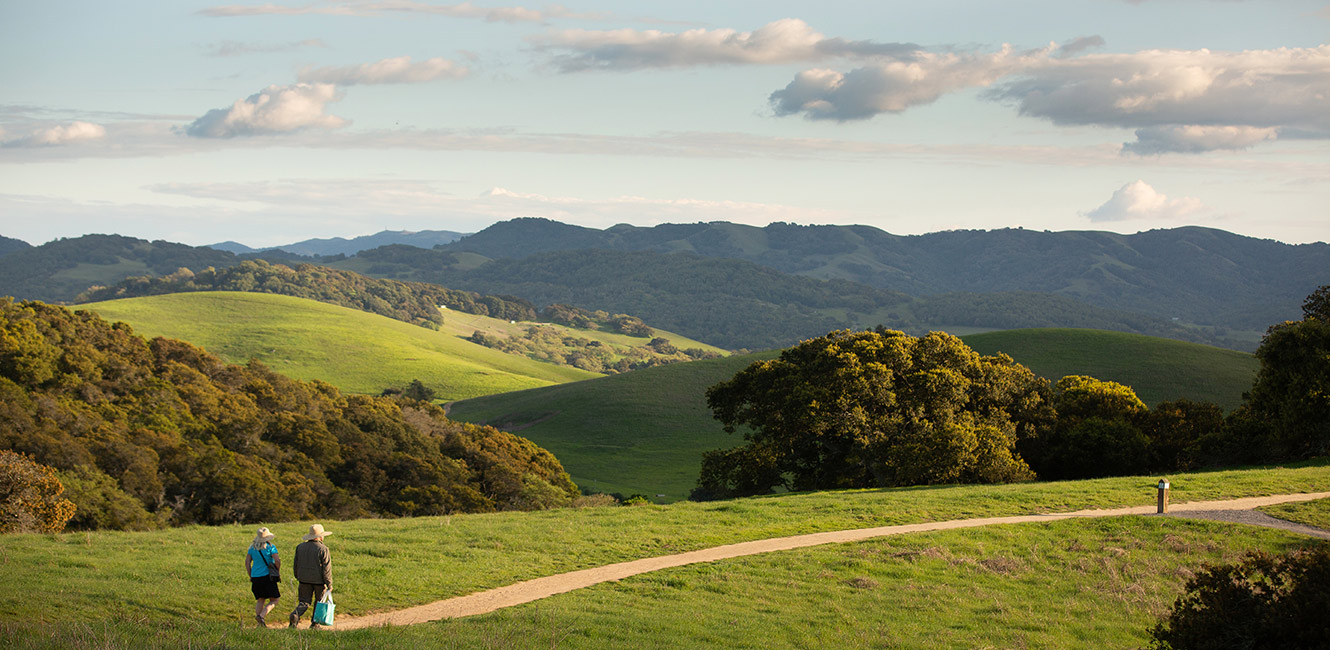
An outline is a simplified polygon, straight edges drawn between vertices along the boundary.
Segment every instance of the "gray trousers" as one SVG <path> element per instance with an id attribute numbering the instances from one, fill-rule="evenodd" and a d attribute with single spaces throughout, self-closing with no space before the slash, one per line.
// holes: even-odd
<path id="1" fill-rule="evenodd" d="M 308 608 L 312 602 L 316 602 L 321 599 L 325 590 L 325 585 L 321 583 L 310 583 L 300 582 L 298 588 L 298 603 L 292 615 L 299 619 Z"/>

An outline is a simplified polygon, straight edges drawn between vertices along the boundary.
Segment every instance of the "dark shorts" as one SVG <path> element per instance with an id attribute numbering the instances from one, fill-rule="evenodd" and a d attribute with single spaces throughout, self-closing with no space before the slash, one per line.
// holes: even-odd
<path id="1" fill-rule="evenodd" d="M 255 599 L 276 599 L 280 598 L 279 583 L 272 581 L 269 576 L 263 576 L 261 577 L 251 577 L 251 588 Z"/>
<path id="2" fill-rule="evenodd" d="M 317 601 L 321 599 L 325 588 L 325 584 L 319 584 L 300 582 L 298 589 L 298 602 L 309 604 Z"/>

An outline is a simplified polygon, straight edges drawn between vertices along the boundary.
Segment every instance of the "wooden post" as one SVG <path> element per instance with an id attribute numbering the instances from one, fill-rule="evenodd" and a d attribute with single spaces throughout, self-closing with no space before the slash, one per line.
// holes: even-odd
<path id="1" fill-rule="evenodd" d="M 1157 488 L 1158 492 L 1157 497 L 1157 513 L 1162 514 L 1168 511 L 1170 485 L 1167 479 L 1160 479 Z"/>

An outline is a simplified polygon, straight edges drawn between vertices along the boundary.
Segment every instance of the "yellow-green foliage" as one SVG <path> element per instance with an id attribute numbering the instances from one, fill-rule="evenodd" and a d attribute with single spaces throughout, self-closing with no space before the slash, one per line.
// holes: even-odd
<path id="1" fill-rule="evenodd" d="M 74 523 L 86 527 L 148 528 L 161 524 L 279 521 L 313 517 L 434 514 L 564 506 L 578 491 L 555 458 L 529 441 L 491 428 L 448 421 L 441 408 L 417 401 L 343 394 L 329 383 L 292 381 L 260 364 L 230 365 L 185 342 L 162 338 L 144 341 L 121 322 L 113 325 L 86 311 L 74 312 L 42 303 L 0 301 L 0 449 L 20 451 L 64 472 L 79 510 Z"/>
<path id="2" fill-rule="evenodd" d="M 75 511 L 75 504 L 62 496 L 64 489 L 52 468 L 35 462 L 25 455 L 6 450 L 0 450 L 0 533 L 18 533 L 23 532 L 60 533 Z"/>
<path id="3" fill-rule="evenodd" d="M 778 359 L 753 363 L 734 377 L 707 390 L 708 405 L 730 433 L 743 426 L 751 429 L 741 450 L 704 455 L 697 497 L 713 498 L 764 493 L 778 484 L 796 490 L 967 482 L 1000 482 L 1033 479 L 1034 474 L 1016 452 L 1018 440 L 1036 435 L 1039 427 L 1052 417 L 1047 382 L 1007 357 L 981 357 L 956 337 L 937 331 L 918 338 L 887 330 L 856 332 L 844 330 L 806 341 L 782 353 Z"/>

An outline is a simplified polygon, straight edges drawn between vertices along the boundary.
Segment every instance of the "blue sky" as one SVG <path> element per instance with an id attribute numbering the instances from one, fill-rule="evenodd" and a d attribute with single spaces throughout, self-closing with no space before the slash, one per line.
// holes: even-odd
<path id="1" fill-rule="evenodd" d="M 100 231 L 199 245 L 230 239 L 257 246 L 391 229 L 476 231 L 498 220 L 535 215 L 593 227 L 705 221 L 868 224 L 902 235 L 954 229 L 1143 230 L 1196 224 L 1294 243 L 1328 240 L 1330 224 L 1330 4 L 1325 0 L 1062 0 L 1002 2 L 590 1 L 556 5 L 408 0 L 274 0 L 267 2 L 46 2 L 0 3 L 0 234 L 35 243 Z"/>

